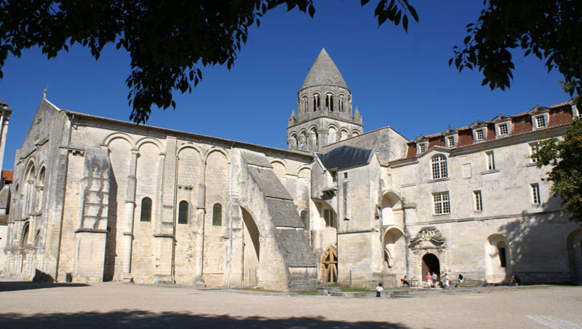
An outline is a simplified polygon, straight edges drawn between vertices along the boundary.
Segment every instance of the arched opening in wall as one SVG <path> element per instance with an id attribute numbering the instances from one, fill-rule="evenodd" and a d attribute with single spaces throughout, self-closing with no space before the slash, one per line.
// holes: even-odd
<path id="1" fill-rule="evenodd" d="M 345 112 L 345 108 L 344 101 L 345 96 L 342 94 L 340 94 L 339 97 L 339 111 L 341 112 Z"/>
<path id="2" fill-rule="evenodd" d="M 351 137 L 355 137 L 360 135 L 361 134 L 357 131 L 353 131 L 351 134 Z"/>
<path id="3" fill-rule="evenodd" d="M 383 197 L 381 207 L 382 205 L 382 224 L 386 226 L 387 225 L 400 225 L 401 223 L 397 219 L 401 219 L 402 215 L 401 214 L 401 199 L 399 195 L 393 192 L 386 192 Z"/>
<path id="4" fill-rule="evenodd" d="M 24 217 L 28 217 L 34 209 L 35 174 L 35 167 L 33 163 L 30 163 L 27 171 L 25 177 L 23 193 L 24 191 L 24 200 L 23 207 L 24 211 L 23 213 Z"/>
<path id="5" fill-rule="evenodd" d="M 302 131 L 300 137 L 299 143 L 299 147 L 297 147 L 301 150 L 305 150 L 308 140 L 307 135 L 305 131 Z"/>
<path id="6" fill-rule="evenodd" d="M 486 278 L 486 282 L 491 283 L 504 283 L 511 275 L 511 260 L 508 240 L 502 235 L 498 234 L 494 234 L 489 236 L 485 244 Z"/>
<path id="7" fill-rule="evenodd" d="M 328 132 L 328 144 L 329 144 L 337 142 L 337 129 L 334 127 L 329 127 Z"/>
<path id="8" fill-rule="evenodd" d="M 338 271 L 337 250 L 333 247 L 329 247 L 324 253 L 322 257 L 321 268 L 321 276 L 322 280 L 321 281 L 325 284 L 331 284 L 337 282 L 338 276 Z"/>
<path id="9" fill-rule="evenodd" d="M 312 150 L 319 150 L 319 137 L 316 128 L 312 128 L 311 131 L 311 140 Z"/>
<path id="10" fill-rule="evenodd" d="M 27 251 L 26 253 L 26 248 L 28 240 L 29 232 L 29 222 L 26 222 L 24 225 L 21 236 L 20 244 L 21 254 L 21 266 L 20 271 L 23 275 L 24 274 L 23 272 L 26 261 Z"/>
<path id="11" fill-rule="evenodd" d="M 46 176 L 46 168 L 43 166 L 40 171 L 39 176 L 37 188 L 38 190 L 38 195 L 35 208 L 37 212 L 41 210 L 43 200 L 44 196 L 45 176 Z"/>
<path id="12" fill-rule="evenodd" d="M 249 286 L 253 287 L 258 285 L 260 252 L 260 237 L 259 230 L 251 214 L 245 209 L 241 207 L 243 218 L 243 262 L 242 277 L 243 286 Z"/>
<path id="13" fill-rule="evenodd" d="M 384 248 L 384 260 L 388 268 L 394 268 L 396 260 L 403 256 L 397 253 L 397 244 L 403 236 L 404 234 L 402 230 L 396 227 L 392 227 L 387 230 L 384 234 L 383 240 Z"/>
<path id="14" fill-rule="evenodd" d="M 431 253 L 428 253 L 423 256 L 422 261 L 422 271 L 421 269 L 422 277 L 422 281 L 426 281 L 427 274 L 431 275 L 435 273 L 439 276 L 440 276 L 440 262 L 437 256 Z"/>
<path id="15" fill-rule="evenodd" d="M 314 94 L 313 97 L 313 110 L 314 112 L 318 110 L 320 106 L 320 99 L 319 94 Z"/>
<path id="16" fill-rule="evenodd" d="M 344 140 L 348 138 L 348 131 L 344 129 L 343 128 L 340 132 L 340 140 Z"/>
<path id="17" fill-rule="evenodd" d="M 291 149 L 297 149 L 298 145 L 298 140 L 297 135 L 293 134 L 289 136 L 291 137 L 290 138 L 288 148 Z"/>
<path id="18" fill-rule="evenodd" d="M 308 111 L 308 100 L 307 96 L 304 95 L 302 98 L 303 107 L 304 109 L 304 113 L 307 113 Z"/>
<path id="19" fill-rule="evenodd" d="M 578 229 L 571 232 L 567 238 L 567 243 L 568 257 L 570 273 L 571 283 L 574 284 L 582 285 L 582 229 Z"/>
<path id="20" fill-rule="evenodd" d="M 334 103 L 333 94 L 331 93 L 327 93 L 326 96 L 326 106 L 330 112 L 333 112 L 334 110 Z"/>

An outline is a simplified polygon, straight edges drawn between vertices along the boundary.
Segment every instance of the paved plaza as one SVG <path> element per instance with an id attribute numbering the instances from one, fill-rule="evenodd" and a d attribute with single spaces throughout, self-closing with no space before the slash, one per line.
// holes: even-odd
<path id="1" fill-rule="evenodd" d="M 291 328 L 295 329 L 322 328 L 383 328 L 387 329 L 406 328 L 542 328 L 565 329 L 582 328 L 582 287 L 549 287 L 545 286 L 506 288 L 485 288 L 448 291 L 414 291 L 411 298 L 374 298 L 372 294 L 364 298 L 354 298 L 220 290 L 206 290 L 187 287 L 161 287 L 119 283 L 77 284 L 52 284 L 0 281 L 0 328 L 161 328 Z"/>

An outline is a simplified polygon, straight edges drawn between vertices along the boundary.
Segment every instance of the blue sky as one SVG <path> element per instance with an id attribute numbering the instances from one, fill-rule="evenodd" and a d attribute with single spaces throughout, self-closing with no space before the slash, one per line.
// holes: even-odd
<path id="1" fill-rule="evenodd" d="M 260 28 L 253 28 L 232 70 L 221 67 L 202 68 L 204 80 L 189 94 L 176 94 L 177 109 L 154 110 L 147 124 L 285 149 L 287 119 L 296 106 L 297 93 L 320 50 L 325 48 L 338 67 L 352 93 L 354 106 L 358 107 L 363 119 L 365 132 L 390 125 L 407 139 L 444 131 L 450 125 L 454 128 L 466 126 L 477 120 L 490 120 L 500 113 L 511 115 L 529 110 L 538 104 L 546 106 L 568 101 L 570 97 L 562 91 L 557 81 L 564 79 L 556 70 L 548 74 L 542 62 L 534 57 L 522 58 L 520 51 L 514 55 L 516 69 L 510 91 L 492 90 L 481 86 L 482 75 L 478 72 L 465 70 L 461 73 L 447 65 L 454 45 L 460 45 L 465 35 L 465 24 L 476 21 L 482 8 L 482 1 L 413 1 L 420 17 L 419 24 L 411 22 L 408 33 L 388 22 L 379 28 L 373 14 L 374 2 L 361 9 L 357 0 L 316 0 L 317 11 L 313 19 L 298 11 L 286 12 L 285 8 L 277 8 L 262 19 Z M 21 145 L 42 97 L 43 91 L 48 86 L 47 99 L 60 108 L 128 121 L 131 110 L 127 101 L 128 90 L 124 83 L 130 71 L 128 54 L 107 46 L 97 62 L 83 47 L 73 47 L 69 53 L 62 53 L 55 59 L 47 60 L 38 49 L 29 49 L 19 58 L 10 57 L 3 68 L 5 78 L 0 81 L 0 100 L 6 102 L 13 110 L 8 131 L 4 169 L 13 168 L 15 150 Z"/>

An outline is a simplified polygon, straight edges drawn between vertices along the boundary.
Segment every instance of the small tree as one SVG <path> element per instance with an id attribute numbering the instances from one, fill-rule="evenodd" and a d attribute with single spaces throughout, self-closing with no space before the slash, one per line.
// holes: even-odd
<path id="1" fill-rule="evenodd" d="M 565 212 L 571 213 L 570 221 L 582 222 L 582 118 L 575 118 L 563 137 L 563 140 L 553 137 L 540 143 L 538 150 L 532 154 L 532 158 L 537 159 L 537 167 L 540 168 L 551 164 L 552 168 L 546 180 L 551 181 L 552 185 L 551 189 L 553 196 L 562 198 L 562 205 L 565 205 Z"/>

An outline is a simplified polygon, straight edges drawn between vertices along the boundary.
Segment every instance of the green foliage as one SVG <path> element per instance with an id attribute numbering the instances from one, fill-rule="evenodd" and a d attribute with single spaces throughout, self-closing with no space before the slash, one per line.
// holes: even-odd
<path id="1" fill-rule="evenodd" d="M 171 0 L 53 0 L 0 0 L 0 69 L 4 64 L 9 55 L 20 57 L 23 50 L 38 46 L 48 58 L 56 57 L 60 53 L 68 50 L 71 45 L 78 43 L 90 49 L 92 56 L 97 60 L 105 45 L 114 44 L 118 50 L 122 48 L 131 55 L 131 73 L 125 82 L 130 90 L 128 97 L 132 110 L 130 119 L 137 123 L 145 123 L 148 119 L 153 105 L 165 109 L 175 107 L 172 91 L 189 92 L 202 80 L 202 67 L 226 64 L 229 69 L 233 67 L 238 53 L 247 40 L 249 27 L 260 26 L 260 19 L 270 10 L 280 5 L 286 5 L 288 10 L 297 9 L 313 17 L 315 13 L 314 0 L 199 0 L 193 1 Z M 413 7 L 408 4 L 408 0 L 380 0 L 374 12 L 380 25 L 389 20 L 407 30 L 408 24 L 408 14 L 417 22 L 419 17 Z M 366 5 L 370 0 L 361 0 L 361 6 Z"/>
<path id="2" fill-rule="evenodd" d="M 550 165 L 552 168 L 548 176 L 547 180 L 552 182 L 551 190 L 554 196 L 562 198 L 562 205 L 565 205 L 565 211 L 572 214 L 570 221 L 582 222 L 582 119 L 576 118 L 572 123 L 561 140 L 554 137 L 540 142 L 539 149 L 532 154 L 532 158 L 537 159 L 537 167 L 541 167 Z"/>
<path id="3" fill-rule="evenodd" d="M 571 87 L 569 90 L 571 97 L 574 93 L 582 95 L 582 36 L 582 2 L 569 0 L 536 0 L 522 1 L 500 0 L 483 0 L 486 7 L 481 13 L 476 23 L 468 24 L 466 28 L 468 35 L 464 40 L 462 47 L 454 47 L 454 57 L 450 59 L 449 65 L 453 64 L 461 72 L 463 68 L 476 69 L 484 74 L 482 85 L 489 85 L 490 89 L 499 88 L 503 90 L 510 87 L 510 81 L 513 77 L 514 67 L 511 50 L 518 48 L 524 49 L 524 57 L 532 54 L 544 61 L 549 73 L 555 66 L 563 74 L 566 82 Z"/>

